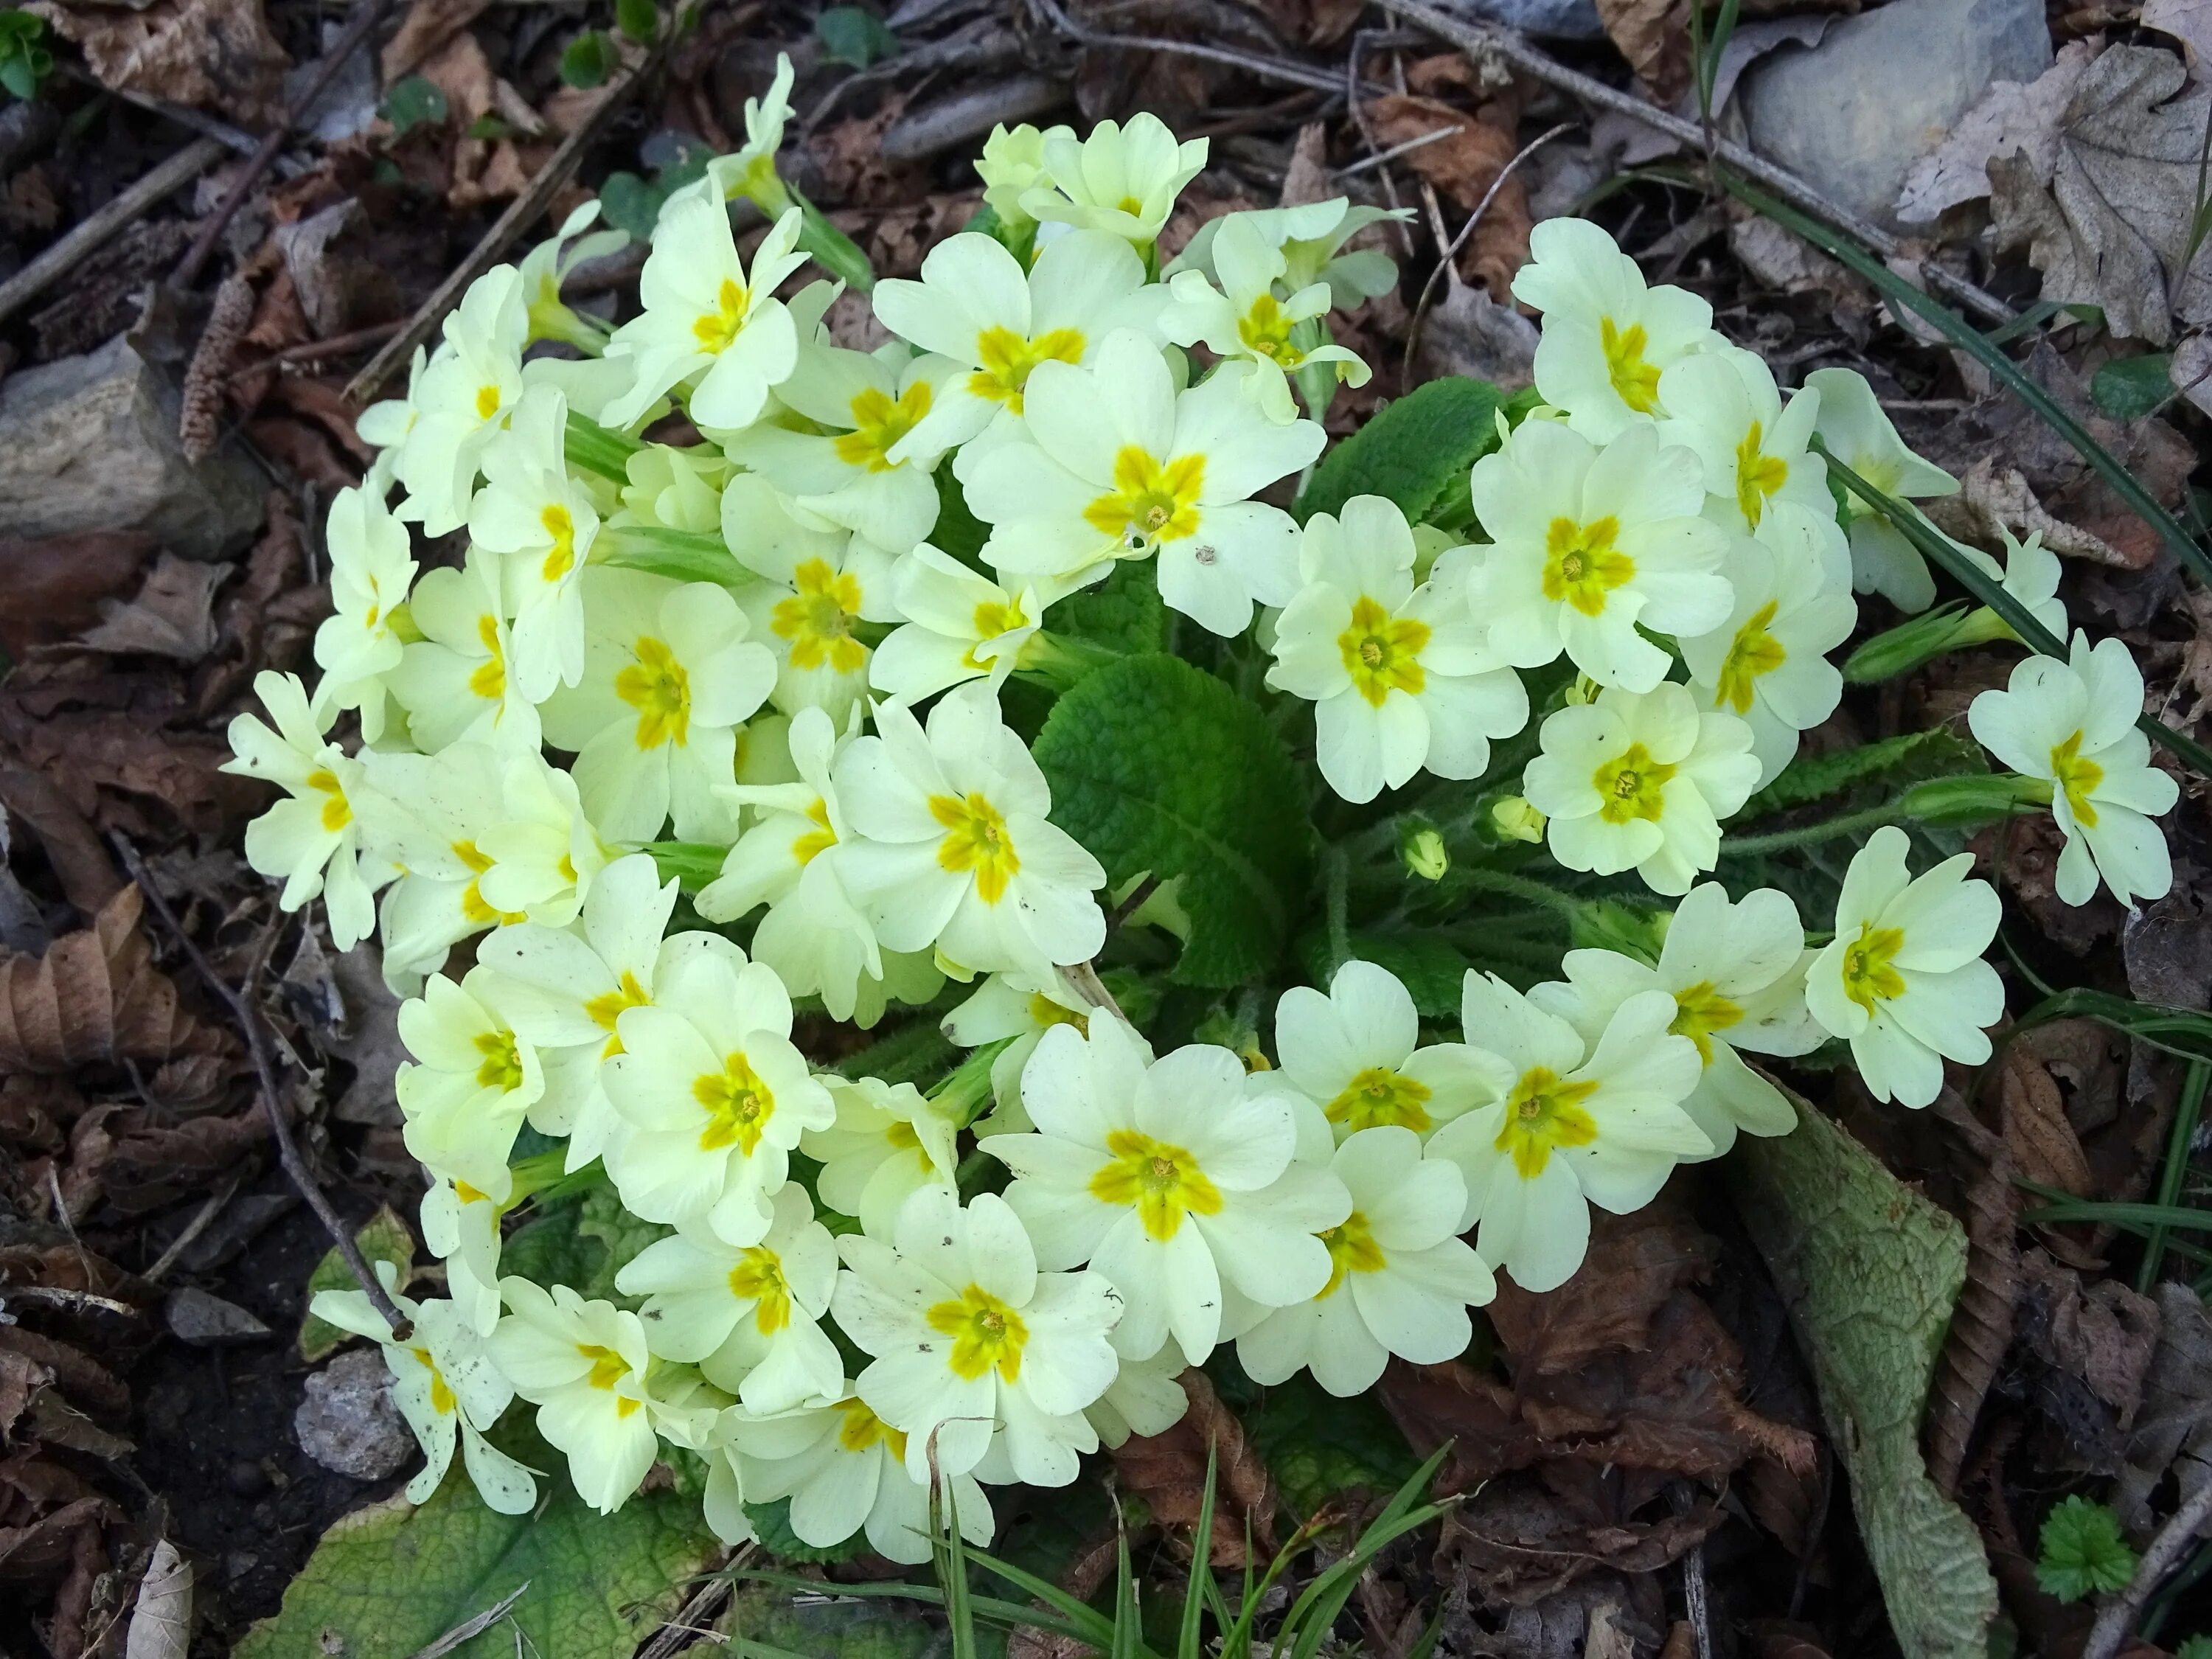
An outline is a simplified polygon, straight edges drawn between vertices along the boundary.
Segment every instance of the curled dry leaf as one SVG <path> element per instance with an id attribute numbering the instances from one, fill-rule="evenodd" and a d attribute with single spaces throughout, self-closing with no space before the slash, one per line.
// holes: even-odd
<path id="1" fill-rule="evenodd" d="M 2034 1045 L 2023 1039 L 2007 1047 L 1997 1083 L 2005 1142 L 2019 1174 L 2030 1181 L 2081 1197 L 2091 1196 L 2094 1180 L 2079 1137 L 2067 1115 L 2064 1094 Z"/>
<path id="2" fill-rule="evenodd" d="M 2175 1484 L 2175 1502 L 2185 1503 L 2212 1478 L 2212 1314 L 2190 1287 L 2170 1280 L 2156 1287 L 2160 1332 L 2144 1379 L 2142 1401 L 2126 1445 L 2112 1502 L 2126 1528 L 2138 1534 L 2152 1529 L 2169 1475 Z"/>
<path id="3" fill-rule="evenodd" d="M 155 1545 L 125 1637 L 124 1659 L 184 1659 L 189 1650 L 193 1604 L 192 1566 L 165 1536 Z"/>
<path id="4" fill-rule="evenodd" d="M 1996 80 L 1935 149 L 1908 171 L 1895 209 L 1899 221 L 1908 224 L 1930 224 L 1951 208 L 1990 196 L 1990 163 L 1999 157 L 2024 154 L 2039 176 L 2050 176 L 2058 160 L 2059 124 L 2081 77 L 2097 52 L 2087 41 L 2075 40 L 2061 47 L 2051 66 L 2032 82 Z"/>
<path id="5" fill-rule="evenodd" d="M 82 48 L 88 68 L 102 84 L 115 90 L 139 93 L 252 122 L 266 121 L 281 114 L 282 79 L 290 60 L 269 29 L 260 0 L 155 0 L 137 9 L 35 0 L 27 9 L 43 17 L 64 38 Z"/>
<path id="6" fill-rule="evenodd" d="M 1519 149 L 1507 100 L 1472 115 L 1437 99 L 1407 94 L 1388 95 L 1372 101 L 1368 109 L 1377 142 L 1387 148 L 1446 131 L 1452 135 L 1429 142 L 1400 157 L 1399 163 L 1425 179 L 1466 214 L 1474 211 Z M 1529 258 L 1528 236 L 1533 227 L 1524 184 L 1517 172 L 1500 186 L 1460 257 L 1461 270 L 1469 280 L 1481 283 L 1499 303 L 1504 303 L 1513 277 Z"/>
<path id="7" fill-rule="evenodd" d="M 196 663 L 213 649 L 218 638 L 212 612 L 215 593 L 235 568 L 232 564 L 183 560 L 165 550 L 134 598 L 127 603 L 111 601 L 103 604 L 104 620 L 82 636 L 82 645 L 109 654 L 151 653 Z"/>
<path id="8" fill-rule="evenodd" d="M 2114 1279 L 2089 1281 L 2040 1249 L 2031 1249 L 2021 1260 L 2022 1286 L 2018 1320 L 2022 1373 L 2033 1398 L 2084 1463 L 2100 1473 L 2116 1473 L 2142 1398 L 2161 1323 L 2157 1305 Z"/>
<path id="9" fill-rule="evenodd" d="M 1132 1437 L 1111 1454 L 1122 1490 L 1144 1500 L 1159 1523 L 1187 1529 L 1196 1527 L 1203 1499 L 1209 1444 L 1216 1464 L 1216 1492 L 1210 1555 L 1215 1566 L 1245 1566 L 1248 1536 L 1263 1559 L 1274 1553 L 1275 1492 L 1271 1477 L 1237 1417 L 1223 1405 L 1203 1371 L 1186 1370 L 1179 1379 L 1190 1406 L 1183 1418 L 1161 1435 Z"/>
<path id="10" fill-rule="evenodd" d="M 1955 1094 L 1947 1091 L 1936 1108 L 1957 1135 L 1947 1149 L 1965 1196 L 1969 1259 L 1966 1278 L 1939 1356 L 1923 1420 L 1929 1475 L 1945 1493 L 1955 1493 L 1982 1407 L 2012 1345 L 2020 1273 L 2015 1239 L 2020 1204 L 2014 1180 L 2019 1167 L 2008 1136 L 1993 1133 L 1976 1120 Z"/>
<path id="11" fill-rule="evenodd" d="M 155 554 L 157 538 L 143 532 L 98 532 L 34 539 L 0 537 L 0 568 L 8 571 L 8 580 L 0 586 L 0 648 L 19 659 L 35 646 L 62 641 L 98 622 L 103 601 L 118 599 L 133 586 Z"/>

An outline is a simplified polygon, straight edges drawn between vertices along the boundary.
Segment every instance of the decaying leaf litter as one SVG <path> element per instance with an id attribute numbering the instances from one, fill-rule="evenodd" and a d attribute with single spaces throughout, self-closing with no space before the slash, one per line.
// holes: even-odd
<path id="1" fill-rule="evenodd" d="M 800 67 L 791 174 L 884 275 L 906 275 L 981 199 L 965 157 L 994 124 L 1156 113 L 1213 149 L 1165 244 L 1218 212 L 1346 195 L 1411 213 L 1380 228 L 1405 273 L 1346 333 L 1376 374 L 1334 406 L 1338 429 L 1438 376 L 1527 386 L 1536 336 L 1505 293 L 1540 219 L 1585 213 L 1795 377 L 1830 363 L 1867 373 L 1907 440 L 1965 483 L 1935 517 L 1970 543 L 2037 532 L 2065 558 L 2069 605 L 2130 642 L 2162 717 L 2191 728 L 2212 698 L 2212 603 L 2129 495 L 1943 330 L 1712 181 L 1747 176 L 1962 314 L 2197 540 L 2212 349 L 2203 8 L 2073 9 L 1925 0 L 1851 5 L 1231 3 L 912 0 L 890 9 L 717 2 L 689 17 L 435 0 L 326 14 L 282 0 L 35 1 L 47 71 L 0 107 L 0 784 L 8 860 L 0 878 L 0 1647 L 23 1653 L 653 1651 L 741 1637 L 784 1651 L 926 1651 L 929 1619 L 850 1595 L 887 1564 L 758 1549 L 819 1588 L 699 1579 L 721 1562 L 675 1471 L 605 1530 L 563 1489 L 520 1526 L 441 1493 L 418 1510 L 397 1495 L 411 1444 L 366 1370 L 302 1321 L 309 1285 L 353 1282 L 276 1154 L 278 1121 L 365 1256 L 422 1273 L 391 1072 L 403 1055 L 376 969 L 275 904 L 238 849 L 259 788 L 217 771 L 254 672 L 300 665 L 329 600 L 313 525 L 368 461 L 353 417 L 430 325 L 441 284 L 534 243 L 589 191 L 640 235 L 669 192 L 736 143 L 781 50 Z M 1185 1422 L 1116 1453 L 1098 1482 L 1005 1505 L 999 1553 L 1082 1598 L 1109 1596 L 1123 1532 L 1145 1586 L 1147 1640 L 1168 1648 L 1201 1513 L 1223 1575 L 1293 1552 L 1278 1616 L 1432 1452 L 1446 1513 L 1392 1542 L 1359 1573 L 1330 1639 L 1374 1654 L 2045 1654 L 2176 1652 L 2212 1626 L 2211 1549 L 2172 1531 L 2211 1504 L 2212 1359 L 2197 1146 L 2212 1049 L 2202 781 L 2172 821 L 2176 890 L 2140 913 L 2057 902 L 2049 826 L 2031 817 L 1978 836 L 1973 850 L 2007 896 L 2014 1018 L 1996 1060 L 1913 1117 L 1873 1107 L 1848 1069 L 1793 1071 L 1805 1127 L 1677 1179 L 1658 1206 L 1602 1230 L 1582 1274 L 1547 1298 L 1503 1296 L 1461 1362 L 1392 1370 L 1373 1401 L 1191 1373 Z M 2009 665 L 2002 652 L 1966 651 L 1856 692 L 1808 746 L 1817 760 L 1950 720 Z M 2038 1576 L 2045 1520 L 2074 1496 L 2107 1503 L 2157 1578 L 2064 1602 Z M 508 1249 L 560 1254 L 571 1283 L 606 1283 L 632 1245 L 590 1200 L 528 1220 Z M 240 1022 L 127 874 L 132 859 L 252 1018 Z M 635 287 L 635 249 L 575 285 L 610 309 Z"/>

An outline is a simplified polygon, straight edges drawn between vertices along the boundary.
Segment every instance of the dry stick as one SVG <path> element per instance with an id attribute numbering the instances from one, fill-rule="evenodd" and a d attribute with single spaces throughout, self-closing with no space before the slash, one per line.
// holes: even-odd
<path id="1" fill-rule="evenodd" d="M 337 1249 L 372 1304 L 392 1328 L 395 1340 L 404 1342 L 411 1336 L 411 1324 L 398 1310 L 364 1258 L 356 1241 L 305 1164 L 280 1104 L 266 1033 L 250 994 L 251 981 L 244 990 L 234 988 L 217 970 L 184 927 L 151 878 L 137 850 L 120 832 L 111 832 L 108 839 L 161 922 L 179 944 L 198 974 L 228 1009 L 246 1038 L 257 1075 L 261 1097 L 285 1173 L 321 1222 Z"/>
<path id="2" fill-rule="evenodd" d="M 610 86 L 605 95 L 561 143 L 524 191 L 490 228 L 471 252 L 422 304 L 407 323 L 345 386 L 343 397 L 356 405 L 365 403 L 442 321 L 468 287 L 502 254 L 514 240 L 547 209 L 554 195 L 570 177 L 586 149 L 606 127 L 635 88 L 659 69 L 669 48 L 665 40 L 624 78 Z"/>
<path id="3" fill-rule="evenodd" d="M 1451 272 L 1456 282 L 1454 263 L 1461 249 L 1483 219 L 1499 189 L 1511 174 L 1540 149 L 1581 125 L 1577 120 L 1558 124 L 1516 153 L 1492 180 L 1467 222 L 1452 240 L 1423 286 L 1409 325 L 1404 360 L 1408 368 L 1413 364 L 1423 322 L 1439 277 Z"/>
<path id="4" fill-rule="evenodd" d="M 1227 48 L 1212 46 L 1188 41 L 1095 30 L 1077 23 L 1054 0 L 1028 0 L 1032 12 L 1081 45 L 1127 51 L 1150 51 L 1217 63 L 1260 76 L 1333 94 L 1341 90 L 1337 75 L 1291 59 L 1270 58 Z"/>
<path id="5" fill-rule="evenodd" d="M 64 276 L 76 270 L 88 257 L 153 207 L 192 181 L 228 152 L 222 142 L 204 137 L 183 148 L 116 196 L 0 286 L 0 319 L 4 319 Z"/>
<path id="6" fill-rule="evenodd" d="M 390 8 L 392 0 L 359 0 L 353 15 L 330 50 L 318 61 L 312 76 L 276 125 L 266 135 L 222 202 L 199 231 L 173 275 L 172 283 L 179 289 L 191 289 L 228 225 L 289 142 L 297 124 L 305 117 L 346 60 L 362 46 L 368 35 Z"/>
<path id="7" fill-rule="evenodd" d="M 1629 94 L 1555 62 L 1529 42 L 1513 33 L 1452 16 L 1425 0 L 1390 0 L 1390 6 L 1478 62 L 1490 57 L 1592 104 L 1623 114 L 1696 149 L 1704 149 L 1706 137 L 1698 123 L 1644 103 Z M 1896 237 L 1837 206 L 1807 182 L 1730 140 L 1716 139 L 1713 153 L 1730 167 L 1870 247 L 1887 262 L 1899 258 L 1903 252 Z M 1995 323 L 2013 321 L 2016 313 L 2002 301 L 1933 262 L 1918 261 L 1918 272 L 1927 287 Z"/>
<path id="8" fill-rule="evenodd" d="M 2100 1608 L 2081 1659 L 2113 1659 L 2124 1645 L 2145 1604 L 2196 1540 L 2199 1529 L 2212 1519 L 2212 1480 L 2206 1480 L 2161 1528 L 2144 1553 L 2133 1578 L 2126 1589 L 2106 1601 Z"/>

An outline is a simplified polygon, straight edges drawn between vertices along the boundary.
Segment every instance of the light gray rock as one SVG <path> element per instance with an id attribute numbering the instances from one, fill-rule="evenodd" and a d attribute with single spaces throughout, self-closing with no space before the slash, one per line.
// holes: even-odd
<path id="1" fill-rule="evenodd" d="M 1890 3 L 1835 22 L 1814 47 L 1781 49 L 1746 72 L 1739 94 L 1753 146 L 1761 155 L 1804 177 L 1841 206 L 1876 222 L 1895 224 L 1893 210 L 1905 176 L 1914 161 L 1936 147 L 1995 80 L 2033 81 L 2053 59 L 2042 0 L 1890 0 Z"/>
<path id="2" fill-rule="evenodd" d="M 181 556 L 213 559 L 242 548 L 261 523 L 264 481 L 247 462 L 226 447 L 197 465 L 186 459 L 179 445 L 178 397 L 164 377 L 120 335 L 97 351 L 16 371 L 0 382 L 0 523 L 11 535 L 31 538 L 101 531 L 139 530 L 153 534 Z"/>
<path id="3" fill-rule="evenodd" d="M 398 1471 L 416 1451 L 416 1441 L 389 1394 L 390 1374 L 380 1349 L 371 1347 L 342 1353 L 324 1370 L 308 1377 L 294 1425 L 303 1451 L 319 1465 L 360 1481 L 376 1481 Z"/>
<path id="4" fill-rule="evenodd" d="M 230 1302 L 194 1287 L 183 1287 L 172 1293 L 165 1306 L 166 1321 L 172 1334 L 188 1344 L 203 1346 L 232 1346 L 261 1340 L 271 1335 L 269 1328 L 254 1315 Z"/>

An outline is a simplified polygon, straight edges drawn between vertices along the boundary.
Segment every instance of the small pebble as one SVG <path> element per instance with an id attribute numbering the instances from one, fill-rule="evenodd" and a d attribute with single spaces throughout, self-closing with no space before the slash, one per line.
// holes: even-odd
<path id="1" fill-rule="evenodd" d="M 416 1453 L 414 1437 L 389 1396 L 389 1372 L 380 1350 L 371 1347 L 343 1352 L 325 1370 L 309 1377 L 294 1422 L 301 1447 L 309 1457 L 322 1467 L 360 1481 L 375 1481 L 397 1472 Z"/>

